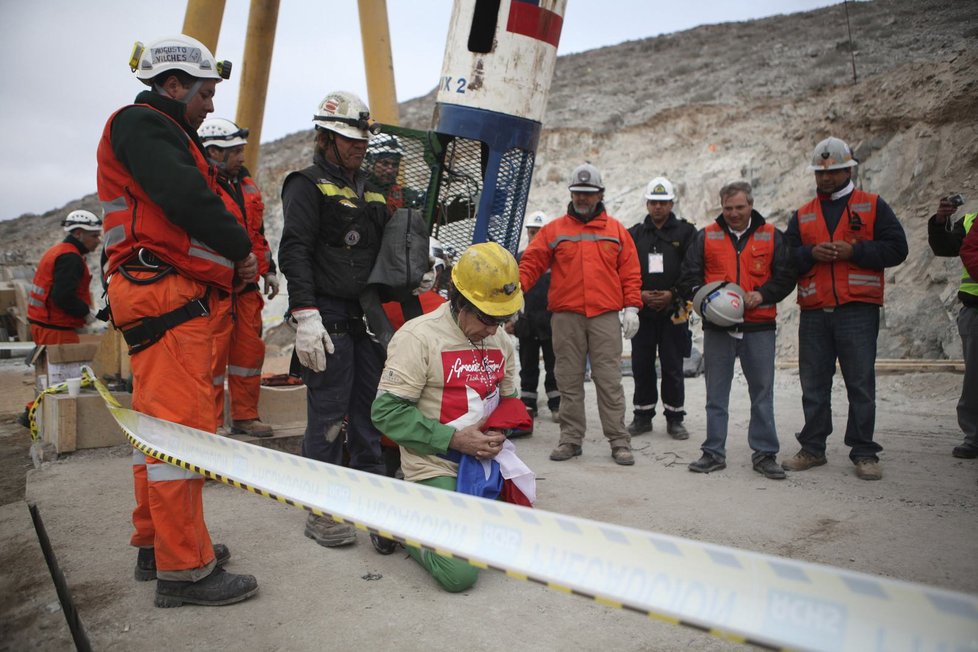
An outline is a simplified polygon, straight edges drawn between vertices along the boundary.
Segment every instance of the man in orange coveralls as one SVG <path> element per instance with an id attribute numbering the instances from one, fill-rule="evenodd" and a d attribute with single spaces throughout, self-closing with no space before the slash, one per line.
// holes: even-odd
<path id="1" fill-rule="evenodd" d="M 129 343 L 134 384 L 132 406 L 141 413 L 214 433 L 212 323 L 214 302 L 227 297 L 235 285 L 255 281 L 258 269 L 247 232 L 226 209 L 216 190 L 216 177 L 195 131 L 212 110 L 216 84 L 230 75 L 230 63 L 217 61 L 203 43 L 181 35 L 158 40 L 145 47 L 137 43 L 130 65 L 139 80 L 150 88 L 109 117 L 98 147 L 97 191 L 104 209 L 105 272 L 113 322 Z M 228 573 L 222 568 L 230 556 L 227 546 L 212 544 L 203 515 L 202 496 L 203 476 L 135 452 L 133 470 L 136 497 L 131 544 L 140 548 L 135 573 L 137 581 L 158 578 L 154 603 L 159 607 L 177 607 L 186 603 L 217 606 L 238 602 L 258 593 L 255 577 Z"/>
<path id="2" fill-rule="evenodd" d="M 258 284 L 254 281 L 233 294 L 224 329 L 215 340 L 216 353 L 214 378 L 216 414 L 221 425 L 224 415 L 224 383 L 226 375 L 230 396 L 231 418 L 231 433 L 261 437 L 271 436 L 274 430 L 259 419 L 258 406 L 265 347 L 261 336 L 263 299 Z M 247 230 L 252 243 L 252 251 L 258 259 L 259 275 L 263 278 L 268 299 L 275 298 L 279 289 L 274 262 L 264 232 L 263 218 L 264 208 L 261 191 L 244 166 L 244 149 L 249 130 L 240 128 L 232 121 L 220 118 L 208 118 L 197 131 L 209 158 L 218 170 L 217 181 L 226 207 Z"/>

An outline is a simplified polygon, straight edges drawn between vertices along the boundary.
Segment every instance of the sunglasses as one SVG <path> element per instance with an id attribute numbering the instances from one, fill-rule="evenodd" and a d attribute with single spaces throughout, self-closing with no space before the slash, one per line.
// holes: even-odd
<path id="1" fill-rule="evenodd" d="M 489 326 L 494 326 L 498 327 L 503 326 L 511 320 L 512 315 L 497 317 L 487 315 L 478 310 L 473 307 L 471 310 L 477 320 L 484 325 Z"/>

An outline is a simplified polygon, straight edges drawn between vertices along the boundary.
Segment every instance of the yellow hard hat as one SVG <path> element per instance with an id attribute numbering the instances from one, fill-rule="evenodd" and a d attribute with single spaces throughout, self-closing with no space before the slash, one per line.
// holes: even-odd
<path id="1" fill-rule="evenodd" d="M 513 315 L 523 307 L 523 294 L 520 286 L 518 265 L 512 254 L 497 243 L 486 242 L 470 246 L 461 255 L 452 270 L 452 280 L 456 289 L 480 311 L 489 316 L 498 317 Z"/>

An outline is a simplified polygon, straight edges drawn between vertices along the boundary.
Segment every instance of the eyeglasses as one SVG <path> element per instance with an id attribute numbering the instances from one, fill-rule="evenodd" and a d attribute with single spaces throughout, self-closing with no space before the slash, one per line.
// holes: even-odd
<path id="1" fill-rule="evenodd" d="M 473 314 L 480 323 L 487 326 L 494 326 L 498 327 L 503 326 L 511 320 L 512 315 L 509 315 L 501 317 L 496 317 L 487 315 L 478 310 L 473 307 L 471 310 Z"/>

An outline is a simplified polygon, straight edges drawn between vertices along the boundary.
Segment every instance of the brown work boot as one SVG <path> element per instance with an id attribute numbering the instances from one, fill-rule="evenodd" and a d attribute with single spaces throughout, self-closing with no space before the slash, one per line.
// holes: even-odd
<path id="1" fill-rule="evenodd" d="M 273 428 L 257 419 L 250 419 L 248 420 L 233 420 L 231 430 L 232 434 L 241 435 L 245 435 L 263 438 L 272 436 L 273 432 Z"/>
<path id="2" fill-rule="evenodd" d="M 580 456 L 582 453 L 582 447 L 578 445 L 567 443 L 561 443 L 552 451 L 549 457 L 554 461 L 564 461 L 576 456 Z"/>
<path id="3" fill-rule="evenodd" d="M 215 568 L 211 574 L 196 582 L 184 581 L 158 580 L 156 589 L 155 606 L 163 608 L 179 607 L 185 604 L 192 604 L 208 606 L 220 606 L 232 604 L 245 600 L 258 592 L 257 581 L 253 575 L 231 574 L 220 568 Z"/>
<path id="4" fill-rule="evenodd" d="M 856 460 L 856 474 L 860 479 L 867 480 L 880 480 L 882 477 L 882 470 L 877 460 L 870 458 L 863 458 Z"/>
<path id="5" fill-rule="evenodd" d="M 304 532 L 305 536 L 314 540 L 320 545 L 326 547 L 337 547 L 356 543 L 356 531 L 353 526 L 335 521 L 328 517 L 309 514 Z"/>
<path id="6" fill-rule="evenodd" d="M 781 465 L 785 470 L 794 471 L 803 471 L 818 466 L 824 465 L 827 461 L 825 457 L 815 455 L 801 448 L 793 457 L 783 461 Z"/>
<path id="7" fill-rule="evenodd" d="M 627 466 L 634 465 L 635 462 L 633 454 L 630 448 L 626 446 L 619 446 L 612 449 L 612 456 L 616 464 Z"/>

